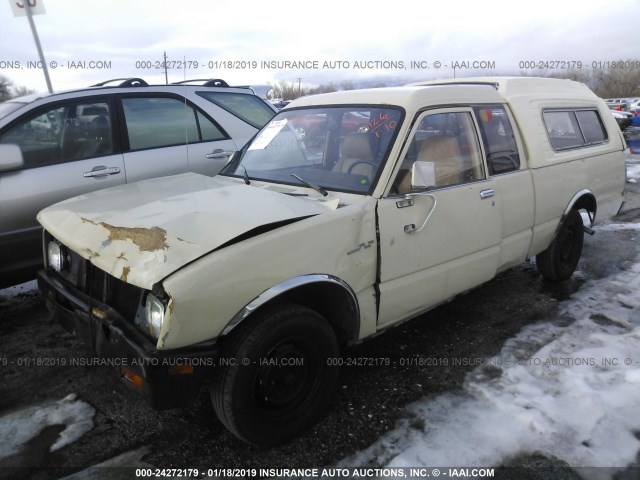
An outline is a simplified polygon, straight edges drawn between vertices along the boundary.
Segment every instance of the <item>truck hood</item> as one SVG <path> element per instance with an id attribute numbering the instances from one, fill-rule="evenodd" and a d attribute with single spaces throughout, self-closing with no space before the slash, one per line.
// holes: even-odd
<path id="1" fill-rule="evenodd" d="M 111 275 L 143 288 L 151 289 L 153 285 L 189 262 L 240 237 L 254 234 L 337 208 L 337 198 L 324 202 L 288 195 L 259 186 L 247 185 L 222 177 L 213 178 L 192 173 L 148 180 L 102 190 L 79 196 L 48 207 L 38 214 L 38 220 L 48 232 L 65 245 Z"/>

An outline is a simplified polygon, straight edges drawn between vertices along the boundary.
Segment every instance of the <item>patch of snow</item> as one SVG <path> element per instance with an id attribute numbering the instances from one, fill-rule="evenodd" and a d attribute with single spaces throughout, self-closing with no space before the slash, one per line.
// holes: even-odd
<path id="1" fill-rule="evenodd" d="M 53 452 L 77 440 L 93 428 L 93 418 L 95 411 L 89 404 L 77 399 L 75 394 L 71 394 L 61 400 L 49 402 L 19 410 L 0 417 L 0 436 L 3 440 L 0 444 L 0 458 L 6 457 L 19 452 L 24 444 L 33 438 L 39 435 L 44 428 L 55 425 L 65 425 L 66 427 L 59 435 L 58 439 L 49 449 Z"/>
<path id="2" fill-rule="evenodd" d="M 28 282 L 9 287 L 4 289 L 0 289 L 0 297 L 10 298 L 22 294 L 34 292 L 38 290 L 37 281 L 33 280 Z"/>
<path id="3" fill-rule="evenodd" d="M 634 180 L 637 182 L 637 181 L 640 177 L 640 164 L 630 164 L 628 163 L 626 169 L 627 167 L 627 181 L 629 182 L 636 183 L 632 181 Z"/>
<path id="4" fill-rule="evenodd" d="M 560 304 L 558 318 L 524 328 L 517 336 L 507 341 L 498 355 L 485 361 L 483 365 L 467 375 L 462 390 L 426 398 L 408 407 L 408 417 L 368 448 L 340 462 L 343 467 L 369 466 L 400 467 L 496 467 L 523 453 L 540 453 L 558 458 L 575 467 L 624 467 L 636 461 L 640 446 L 640 315 L 640 258 L 632 267 L 618 274 L 602 279 L 589 281 L 570 299 Z M 610 225 L 599 228 L 640 230 L 638 224 Z M 610 478 L 611 471 L 603 472 L 603 478 Z"/>
<path id="5" fill-rule="evenodd" d="M 612 232 L 621 231 L 640 231 L 640 224 L 634 223 L 610 223 L 608 224 L 602 224 L 595 227 L 595 230 L 600 231 L 608 231 Z"/>

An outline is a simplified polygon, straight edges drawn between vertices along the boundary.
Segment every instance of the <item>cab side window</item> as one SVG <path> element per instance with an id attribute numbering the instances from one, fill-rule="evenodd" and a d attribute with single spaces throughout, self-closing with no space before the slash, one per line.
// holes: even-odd
<path id="1" fill-rule="evenodd" d="M 412 189 L 412 169 L 415 162 L 425 162 L 433 167 L 435 179 L 433 187 L 444 187 L 462 184 L 480 180 L 485 178 L 484 168 L 477 135 L 470 112 L 449 112 L 445 113 L 426 114 L 420 119 L 413 133 L 413 137 L 406 155 L 390 192 L 400 194 L 409 193 Z"/>
<path id="2" fill-rule="evenodd" d="M 35 114 L 13 125 L 0 135 L 0 143 L 15 144 L 20 147 L 26 168 L 31 168 L 109 155 L 114 152 L 109 106 L 107 102 L 90 101 L 64 104 Z"/>
<path id="3" fill-rule="evenodd" d="M 490 105 L 484 106 L 474 107 L 474 112 L 479 125 L 484 146 L 485 147 L 487 164 L 491 175 L 496 175 L 518 170 L 521 164 L 514 132 L 505 108 L 500 105 Z"/>

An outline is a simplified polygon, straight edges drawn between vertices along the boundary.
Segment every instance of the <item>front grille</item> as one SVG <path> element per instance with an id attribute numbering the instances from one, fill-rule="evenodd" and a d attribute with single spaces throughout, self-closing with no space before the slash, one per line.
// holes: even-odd
<path id="1" fill-rule="evenodd" d="M 133 323 L 138 308 L 141 303 L 144 290 L 138 287 L 125 282 L 104 272 L 76 253 L 63 246 L 65 260 L 63 269 L 59 272 L 60 276 L 79 290 L 93 299 L 110 307 L 120 314 L 126 320 Z M 44 241 L 48 241 L 53 238 L 47 233 Z"/>

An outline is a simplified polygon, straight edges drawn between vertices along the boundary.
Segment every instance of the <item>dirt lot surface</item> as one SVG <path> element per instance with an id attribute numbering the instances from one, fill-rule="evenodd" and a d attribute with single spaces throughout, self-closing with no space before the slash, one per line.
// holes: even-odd
<path id="1" fill-rule="evenodd" d="M 49 323 L 44 304 L 36 292 L 0 299 L 0 356 L 7 364 L 0 364 L 0 416 L 50 400 L 59 400 L 72 393 L 95 408 L 94 427 L 79 440 L 52 453 L 48 449 L 63 427 L 49 427 L 26 445 L 22 452 L 0 460 L 0 475 L 17 478 L 28 477 L 44 479 L 68 475 L 125 453 L 128 465 L 152 465 L 158 467 L 237 468 L 295 468 L 333 465 L 345 457 L 369 445 L 404 416 L 406 404 L 424 397 L 459 388 L 468 372 L 475 368 L 479 359 L 497 354 L 506 339 L 512 337 L 524 326 L 549 319 L 556 311 L 558 303 L 575 291 L 588 279 L 611 274 L 625 267 L 640 251 L 631 232 L 616 232 L 616 242 L 605 234 L 586 238 L 584 255 L 579 272 L 573 279 L 556 286 L 543 283 L 532 260 L 502 274 L 492 281 L 420 317 L 345 352 L 346 361 L 356 364 L 342 368 L 338 389 L 325 416 L 307 433 L 281 447 L 265 449 L 245 445 L 226 431 L 216 418 L 207 391 L 188 409 L 155 412 L 121 384 L 117 372 L 106 366 L 62 366 L 59 359 L 90 358 L 88 350 L 56 324 Z M 628 212 L 619 221 L 636 221 L 640 218 L 638 186 L 628 183 Z M 368 364 L 367 359 L 390 358 L 390 366 Z M 40 365 L 25 365 L 24 359 L 41 359 Z"/>

